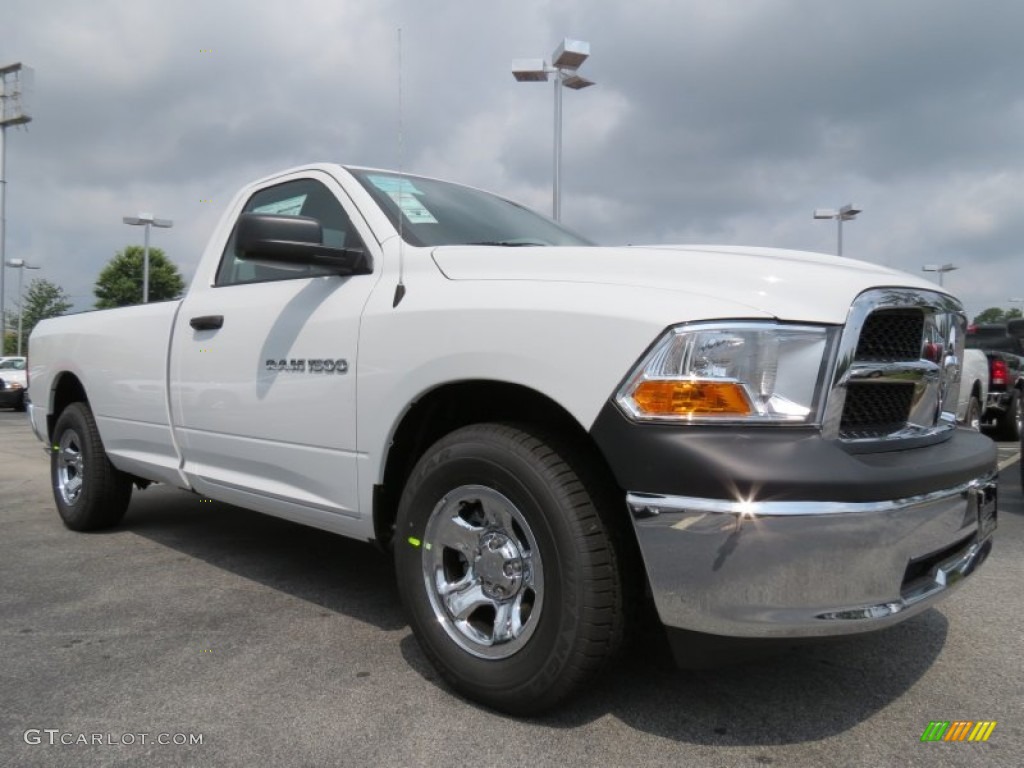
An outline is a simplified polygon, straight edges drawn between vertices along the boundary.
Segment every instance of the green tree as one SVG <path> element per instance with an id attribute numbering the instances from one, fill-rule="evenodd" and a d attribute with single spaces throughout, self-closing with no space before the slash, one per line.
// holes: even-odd
<path id="1" fill-rule="evenodd" d="M 117 253 L 101 272 L 94 288 L 94 293 L 97 298 L 96 307 L 102 309 L 133 305 L 142 303 L 144 248 L 133 244 Z M 149 251 L 149 301 L 159 301 L 178 298 L 184 289 L 184 282 L 175 264 L 166 257 L 161 249 L 151 247 Z"/>
<path id="2" fill-rule="evenodd" d="M 991 307 L 984 310 L 974 318 L 973 323 L 977 324 L 1000 323 L 1014 319 L 1022 318 L 1022 310 L 1019 308 L 1013 308 L 1009 310 L 1004 310 L 998 307 Z"/>
<path id="3" fill-rule="evenodd" d="M 27 341 L 33 329 L 41 320 L 62 315 L 72 306 L 72 302 L 61 287 L 45 279 L 32 279 L 24 295 L 24 312 L 21 319 L 23 332 L 22 343 L 23 354 L 27 347 Z M 18 312 L 12 311 L 8 317 L 9 326 L 12 330 L 6 341 L 7 354 L 15 354 L 17 349 Z"/>
<path id="4" fill-rule="evenodd" d="M 2 352 L 0 352 L 0 356 L 15 355 L 17 350 L 17 335 L 15 330 L 11 330 L 12 328 L 16 329 L 17 315 L 10 311 L 6 311 L 6 321 L 3 325 L 4 330 L 3 337 Z"/>

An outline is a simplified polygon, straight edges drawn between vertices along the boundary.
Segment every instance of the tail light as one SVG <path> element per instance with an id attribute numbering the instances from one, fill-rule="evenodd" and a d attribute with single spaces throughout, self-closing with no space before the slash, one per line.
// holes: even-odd
<path id="1" fill-rule="evenodd" d="M 991 365 L 991 384 L 1004 386 L 1008 383 L 1009 377 L 1008 367 L 1005 361 L 1001 360 L 992 360 Z"/>

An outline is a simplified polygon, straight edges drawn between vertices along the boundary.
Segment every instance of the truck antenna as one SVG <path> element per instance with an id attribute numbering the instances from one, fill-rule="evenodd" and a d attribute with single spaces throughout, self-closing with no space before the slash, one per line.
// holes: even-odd
<path id="1" fill-rule="evenodd" d="M 397 307 L 406 293 L 406 288 L 404 282 L 404 248 L 402 200 L 404 181 L 403 132 L 402 115 L 403 111 L 402 94 L 402 31 L 400 26 L 397 30 L 398 76 L 398 132 L 397 137 L 398 147 L 398 172 L 399 176 L 397 198 L 396 203 L 398 208 L 399 260 L 399 273 L 393 301 L 393 308 Z"/>

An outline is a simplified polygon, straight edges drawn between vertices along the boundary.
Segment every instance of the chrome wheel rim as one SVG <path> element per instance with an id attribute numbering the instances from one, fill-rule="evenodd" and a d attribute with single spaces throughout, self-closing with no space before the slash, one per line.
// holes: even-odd
<path id="1" fill-rule="evenodd" d="M 82 454 L 80 438 L 75 431 L 69 429 L 63 433 L 58 444 L 57 457 L 57 489 L 66 505 L 74 505 L 83 491 L 85 464 Z"/>
<path id="2" fill-rule="evenodd" d="M 478 485 L 463 485 L 449 492 L 435 506 L 428 520 L 422 544 L 423 578 L 433 612 L 446 633 L 460 648 L 477 657 L 491 659 L 507 658 L 522 649 L 535 631 L 541 614 L 544 594 L 542 562 L 534 535 L 524 516 L 511 500 L 494 489 Z"/>

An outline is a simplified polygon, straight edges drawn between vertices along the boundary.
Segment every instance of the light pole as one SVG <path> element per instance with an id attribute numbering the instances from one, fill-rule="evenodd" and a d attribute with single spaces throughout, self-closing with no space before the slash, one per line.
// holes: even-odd
<path id="1" fill-rule="evenodd" d="M 149 295 L 149 253 L 150 227 L 153 226 L 160 228 L 169 228 L 173 226 L 173 221 L 166 219 L 159 219 L 154 217 L 152 213 L 139 213 L 138 217 L 122 217 L 125 224 L 145 227 L 144 244 L 143 296 L 143 303 L 148 303 Z"/>
<path id="2" fill-rule="evenodd" d="M 24 91 L 23 74 L 28 75 L 32 72 L 20 63 L 16 63 L 0 67 L 0 265 L 5 265 L 5 240 L 6 236 L 5 213 L 5 191 L 6 187 L 5 166 L 5 134 L 8 126 L 28 123 L 32 119 L 25 111 L 22 101 Z M 6 346 L 5 270 L 0 266 L 0 357 L 4 354 Z"/>
<path id="3" fill-rule="evenodd" d="M 833 219 L 837 221 L 837 255 L 842 256 L 843 249 L 842 230 L 843 221 L 853 220 L 863 210 L 857 208 L 852 204 L 847 204 L 838 209 L 815 209 L 813 215 L 813 219 Z"/>
<path id="4" fill-rule="evenodd" d="M 24 307 L 23 284 L 23 275 L 25 269 L 41 269 L 41 267 L 27 264 L 24 259 L 12 259 L 5 262 L 6 266 L 12 268 L 17 268 L 19 271 L 18 292 L 19 302 L 19 309 L 17 339 L 17 356 L 22 356 L 23 322 Z"/>
<path id="5" fill-rule="evenodd" d="M 553 75 L 554 89 L 554 129 L 552 215 L 556 221 L 560 220 L 561 210 L 562 119 L 562 87 L 578 90 L 594 85 L 594 82 L 577 74 L 577 70 L 589 56 L 589 43 L 565 38 L 552 55 L 552 61 L 550 65 L 542 59 L 513 60 L 512 71 L 515 79 L 520 82 L 546 82 Z"/>
<path id="6" fill-rule="evenodd" d="M 943 285 L 943 277 L 945 273 L 953 271 L 959 268 L 950 263 L 941 265 L 931 264 L 922 266 L 922 271 L 927 272 L 937 272 L 939 276 L 939 284 L 941 288 Z"/>

